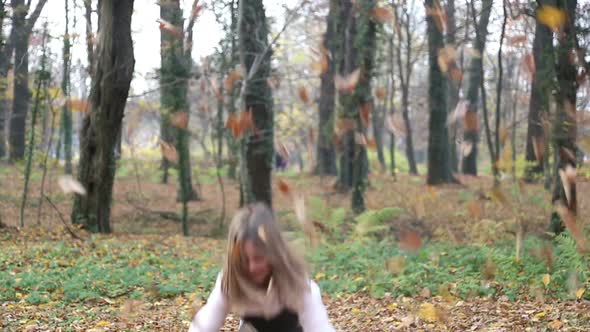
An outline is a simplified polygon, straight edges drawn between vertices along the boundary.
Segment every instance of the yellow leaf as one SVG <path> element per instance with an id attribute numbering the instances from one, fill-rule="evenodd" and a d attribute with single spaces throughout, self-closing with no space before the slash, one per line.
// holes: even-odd
<path id="1" fill-rule="evenodd" d="M 579 288 L 576 292 L 576 297 L 577 299 L 581 299 L 585 292 L 585 288 Z"/>
<path id="2" fill-rule="evenodd" d="M 321 272 L 320 272 L 316 274 L 315 277 L 316 280 L 319 280 L 325 277 L 325 274 Z"/>
<path id="3" fill-rule="evenodd" d="M 424 321 L 432 323 L 438 321 L 439 319 L 438 311 L 434 305 L 430 303 L 425 303 L 420 306 L 420 307 L 418 315 L 420 319 L 424 320 Z"/>
<path id="4" fill-rule="evenodd" d="M 536 316 L 533 317 L 538 318 L 542 318 L 546 316 L 548 314 L 544 311 L 540 312 L 534 315 Z"/>
<path id="5" fill-rule="evenodd" d="M 391 304 L 389 304 L 386 308 L 391 311 L 395 310 L 397 308 L 397 304 L 393 303 Z"/>
<path id="6" fill-rule="evenodd" d="M 361 310 L 357 308 L 353 308 L 351 311 L 356 314 L 357 313 L 361 313 L 362 311 Z"/>
<path id="7" fill-rule="evenodd" d="M 543 284 L 547 287 L 549 284 L 551 280 L 551 276 L 548 274 L 544 274 L 542 277 Z"/>
<path id="8" fill-rule="evenodd" d="M 16 278 L 15 280 L 15 284 L 16 282 L 17 284 L 21 282 L 22 280 L 22 278 Z"/>
<path id="9" fill-rule="evenodd" d="M 565 23 L 566 19 L 566 13 L 563 11 L 553 6 L 548 5 L 544 5 L 539 9 L 537 13 L 537 17 L 538 21 L 555 31 L 561 29 Z"/>
<path id="10" fill-rule="evenodd" d="M 365 279 L 362 277 L 358 277 L 354 279 L 354 283 L 355 282 L 363 281 Z"/>
<path id="11" fill-rule="evenodd" d="M 110 322 L 102 320 L 102 321 L 97 322 L 95 326 L 98 327 L 105 327 L 111 324 L 110 323 Z"/>

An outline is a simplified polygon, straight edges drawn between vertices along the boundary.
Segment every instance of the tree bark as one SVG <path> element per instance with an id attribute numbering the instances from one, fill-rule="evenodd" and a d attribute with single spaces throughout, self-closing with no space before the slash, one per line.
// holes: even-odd
<path id="1" fill-rule="evenodd" d="M 100 23 L 97 64 L 91 92 L 92 110 L 85 118 L 82 130 L 78 179 L 87 191 L 86 196 L 76 196 L 72 213 L 72 220 L 76 223 L 83 224 L 92 231 L 107 233 L 111 232 L 110 219 L 113 186 L 116 167 L 114 155 L 116 139 L 121 130 L 125 107 L 133 74 L 135 62 L 133 51 L 133 42 L 131 36 L 131 19 L 133 11 L 133 0 L 102 0 L 99 9 L 99 19 Z"/>
<path id="2" fill-rule="evenodd" d="M 454 181 L 451 170 L 449 139 L 448 130 L 446 125 L 447 117 L 447 81 L 438 64 L 438 50 L 444 47 L 443 32 L 437 27 L 436 18 L 432 15 L 427 15 L 427 19 L 429 66 L 429 72 L 428 103 L 430 116 L 429 121 L 428 154 L 428 162 L 427 183 L 430 185 L 436 185 L 446 183 L 450 183 Z M 438 1 L 434 0 L 426 0 L 425 5 L 432 10 L 439 6 Z"/>
<path id="3" fill-rule="evenodd" d="M 69 32 L 69 1 L 65 0 L 65 28 L 63 52 L 63 71 L 62 88 L 63 94 L 68 101 L 70 94 L 71 47 Z M 65 174 L 72 174 L 72 115 L 67 101 L 62 108 L 62 123 L 64 138 L 64 140 Z"/>
<path id="4" fill-rule="evenodd" d="M 28 8 L 23 0 L 12 0 L 11 4 L 13 9 L 13 29 L 15 29 L 13 42 L 15 55 L 14 86 L 13 112 L 10 121 L 10 131 L 9 135 L 10 155 L 10 160 L 19 160 L 23 159 L 25 151 L 26 122 L 31 96 L 29 89 L 29 70 L 28 66 L 29 62 L 28 56 L 29 40 L 31 34 L 34 26 L 47 0 L 39 0 L 35 9 L 27 20 Z"/>
<path id="5" fill-rule="evenodd" d="M 251 112 L 254 128 L 246 134 L 242 141 L 243 162 L 241 170 L 240 179 L 243 199 L 241 203 L 245 204 L 260 201 L 272 206 L 272 198 L 271 175 L 273 167 L 274 149 L 274 122 L 272 92 L 268 84 L 268 79 L 271 72 L 271 51 L 268 39 L 269 31 L 264 8 L 262 0 L 239 0 L 239 24 L 238 22 L 241 61 L 246 73 L 244 83 L 244 111 Z"/>
<path id="6" fill-rule="evenodd" d="M 469 72 L 469 79 L 467 93 L 467 99 L 469 103 L 468 112 L 472 113 L 472 118 L 477 119 L 477 111 L 479 99 L 479 92 L 481 85 L 482 75 L 483 59 L 488 31 L 488 26 L 493 0 L 483 0 L 480 14 L 480 18 L 475 29 L 477 29 L 475 44 L 475 48 L 480 55 L 472 57 Z M 472 143 L 472 147 L 471 152 L 462 158 L 462 173 L 470 175 L 478 175 L 477 162 L 479 135 L 477 125 L 476 128 L 465 128 L 464 135 L 464 141 L 468 141 Z M 472 13 L 473 17 L 477 14 Z M 471 7 L 474 8 L 473 4 Z"/>
<path id="7" fill-rule="evenodd" d="M 0 159 L 4 158 L 7 154 L 6 145 L 6 124 L 10 114 L 8 106 L 6 93 L 8 86 L 8 69 L 13 50 L 12 45 L 12 36 L 6 41 L 4 37 L 4 23 L 7 13 L 5 6 L 6 4 L 6 0 L 2 0 L 0 3 Z"/>
<path id="8" fill-rule="evenodd" d="M 321 55 L 327 58 L 328 66 L 327 71 L 320 76 L 321 81 L 319 107 L 319 119 L 317 149 L 317 168 L 316 173 L 321 176 L 324 175 L 337 175 L 336 158 L 336 153 L 333 141 L 334 127 L 335 97 L 336 93 L 334 84 L 335 64 L 331 57 L 326 55 Z M 324 47 L 332 54 L 334 54 L 334 40 L 335 36 L 334 17 L 337 7 L 336 0 L 330 0 L 330 9 L 326 21 L 326 31 L 323 40 Z"/>
<path id="9" fill-rule="evenodd" d="M 546 121 L 549 113 L 549 106 L 551 95 L 551 91 L 554 85 L 555 71 L 554 61 L 553 34 L 550 28 L 537 20 L 535 30 L 535 35 L 533 43 L 533 56 L 536 69 L 532 76 L 531 92 L 529 106 L 528 121 L 525 156 L 526 162 L 524 178 L 526 182 L 530 182 L 541 179 L 544 169 L 544 158 L 548 158 L 543 151 L 537 156 L 535 153 L 534 143 L 540 146 L 540 141 L 544 145 L 548 143 L 548 136 L 545 132 L 542 122 L 545 117 Z M 539 4 L 555 6 L 556 4 L 555 0 L 541 0 Z M 536 10 L 540 10 L 540 5 Z"/>
<path id="10" fill-rule="evenodd" d="M 446 4 L 447 24 L 446 43 L 452 47 L 456 47 L 456 38 L 457 28 L 456 19 L 455 0 L 448 0 Z M 448 76 L 447 80 L 448 88 L 448 106 L 449 110 L 454 110 L 459 101 L 459 90 L 462 81 L 456 82 Z M 457 130 L 456 124 L 452 126 L 452 130 L 450 140 L 451 162 L 451 166 L 453 173 L 458 172 L 458 163 L 459 159 L 456 142 Z"/>
<path id="11" fill-rule="evenodd" d="M 576 66 L 571 59 L 571 51 L 577 47 L 577 41 L 575 21 L 576 15 L 577 0 L 558 0 L 557 5 L 559 9 L 566 13 L 567 20 L 563 28 L 563 33 L 559 36 L 558 59 L 556 71 L 558 86 L 558 92 L 556 96 L 557 109 L 553 132 L 553 142 L 557 156 L 556 165 L 558 169 L 553 176 L 553 184 L 552 203 L 555 205 L 562 204 L 572 215 L 577 216 L 577 194 L 575 181 L 570 183 L 570 189 L 569 196 L 566 192 L 559 173 L 568 167 L 577 168 L 576 156 L 577 113 L 576 104 L 577 83 L 576 78 L 577 71 Z M 563 220 L 557 212 L 552 212 L 549 230 L 558 235 L 565 230 Z"/>

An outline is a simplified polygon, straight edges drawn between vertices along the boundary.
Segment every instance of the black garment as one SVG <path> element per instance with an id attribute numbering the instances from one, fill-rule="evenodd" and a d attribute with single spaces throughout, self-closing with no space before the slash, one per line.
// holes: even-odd
<path id="1" fill-rule="evenodd" d="M 298 315 L 294 312 L 285 308 L 283 311 L 276 316 L 268 320 L 262 317 L 245 317 L 242 319 L 244 322 L 249 324 L 256 329 L 257 332 L 304 332 L 299 322 Z"/>

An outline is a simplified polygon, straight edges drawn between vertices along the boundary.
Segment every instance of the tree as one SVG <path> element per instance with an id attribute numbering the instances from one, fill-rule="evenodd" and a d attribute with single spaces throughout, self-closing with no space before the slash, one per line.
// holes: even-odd
<path id="1" fill-rule="evenodd" d="M 239 44 L 241 62 L 245 72 L 242 87 L 242 110 L 244 119 L 251 119 L 251 129 L 242 140 L 241 148 L 240 173 L 240 205 L 261 201 L 271 205 L 272 201 L 271 172 L 272 172 L 274 152 L 273 109 L 272 91 L 268 84 L 268 79 L 271 72 L 271 45 L 268 40 L 269 32 L 264 8 L 262 0 L 239 0 L 238 20 Z"/>
<path id="2" fill-rule="evenodd" d="M 62 90 L 66 100 L 69 100 L 70 94 L 71 51 L 71 47 L 69 31 L 69 0 L 65 0 L 65 27 L 63 51 L 63 69 Z M 62 121 L 65 163 L 65 174 L 72 174 L 72 116 L 71 111 L 69 108 L 69 101 L 63 104 L 62 113 Z"/>
<path id="3" fill-rule="evenodd" d="M 187 41 L 184 40 L 184 30 L 183 15 L 180 5 L 180 0 L 172 0 L 160 3 L 161 25 L 161 64 L 160 77 L 161 105 L 163 114 L 161 126 L 162 139 L 167 142 L 175 142 L 178 159 L 178 168 L 179 172 L 177 201 L 194 200 L 200 199 L 197 193 L 193 188 L 190 163 L 189 144 L 189 137 L 185 121 L 179 121 L 180 125 L 170 125 L 173 118 L 188 116 L 189 112 L 188 95 L 188 81 L 190 77 L 192 59 L 191 55 L 192 47 L 192 28 L 196 19 L 195 6 L 199 4 L 196 1 L 187 29 Z M 167 170 L 169 161 L 164 157 L 164 172 L 163 179 L 167 181 Z"/>
<path id="4" fill-rule="evenodd" d="M 28 18 L 30 1 L 25 4 L 25 0 L 11 0 L 11 6 L 13 10 L 12 22 L 11 42 L 14 49 L 15 66 L 14 69 L 14 96 L 10 121 L 9 139 L 10 149 L 10 160 L 17 160 L 23 159 L 25 151 L 26 121 L 29 108 L 31 94 L 29 90 L 29 70 L 28 66 L 29 62 L 28 55 L 30 37 L 36 22 L 47 0 L 39 0 L 34 10 Z"/>
<path id="5" fill-rule="evenodd" d="M 572 50 L 576 50 L 578 45 L 575 24 L 577 0 L 557 0 L 557 7 L 567 17 L 558 38 L 557 61 L 556 71 L 558 86 L 556 97 L 557 110 L 553 130 L 553 143 L 557 158 L 556 163 L 558 170 L 553 176 L 553 184 L 552 203 L 558 207 L 557 211 L 568 211 L 561 215 L 556 211 L 551 214 L 550 229 L 554 234 L 559 234 L 565 230 L 564 221 L 564 215 L 576 216 L 577 212 L 577 193 L 575 179 L 575 174 L 573 181 L 570 174 L 574 174 L 577 166 L 576 158 L 577 112 L 576 107 L 577 81 L 577 69 L 575 64 L 571 59 Z M 569 220 L 565 217 L 565 223 L 570 229 L 574 236 L 578 236 L 574 228 L 575 220 Z"/>
<path id="6" fill-rule="evenodd" d="M 398 73 L 402 95 L 402 115 L 405 129 L 406 155 L 409 166 L 409 174 L 418 175 L 414 152 L 413 133 L 409 115 L 409 94 L 414 62 L 418 59 L 413 57 L 413 30 L 415 26 L 412 22 L 412 14 L 407 6 L 397 6 L 395 12 L 396 20 L 401 26 L 398 34 L 398 46 L 396 49 L 398 66 Z M 404 29 L 405 40 L 403 40 L 401 29 Z M 414 6 L 414 0 L 409 5 L 412 9 Z M 406 57 L 402 57 L 402 46 L 403 48 L 403 55 Z"/>
<path id="7" fill-rule="evenodd" d="M 442 10 L 437 0 L 426 0 L 428 45 L 429 65 L 429 85 L 428 90 L 429 124 L 428 149 L 427 182 L 430 186 L 445 183 L 449 183 L 454 181 L 451 170 L 450 149 L 448 130 L 446 125 L 447 117 L 447 81 L 440 68 L 438 62 L 438 53 L 440 49 L 444 47 L 442 14 Z"/>
<path id="8" fill-rule="evenodd" d="M 135 65 L 135 61 L 133 53 L 133 42 L 131 36 L 131 20 L 133 9 L 133 0 L 101 0 L 99 7 L 99 39 L 97 51 L 97 62 L 91 92 L 91 100 L 92 108 L 84 119 L 81 136 L 80 153 L 80 162 L 78 176 L 79 182 L 86 188 L 87 196 L 79 196 L 75 198 L 72 214 L 73 222 L 84 225 L 92 231 L 107 233 L 111 232 L 110 219 L 113 183 L 116 167 L 114 154 L 116 145 L 116 139 L 121 130 L 123 116 Z"/>
<path id="9" fill-rule="evenodd" d="M 335 101 L 336 92 L 334 84 L 335 64 L 333 60 L 335 37 L 334 17 L 336 14 L 337 5 L 336 0 L 330 0 L 329 12 L 326 18 L 326 31 L 323 37 L 322 45 L 324 49 L 321 55 L 320 64 L 326 66 L 320 77 L 321 81 L 319 107 L 319 118 L 317 148 L 317 168 L 316 173 L 320 175 L 337 175 L 336 158 L 336 151 L 333 143 L 334 125 Z"/>
<path id="10" fill-rule="evenodd" d="M 12 53 L 12 44 L 10 40 L 5 40 L 4 35 L 4 22 L 7 16 L 6 5 L 6 0 L 2 0 L 0 3 L 0 159 L 6 156 L 6 137 L 5 128 L 9 113 L 7 105 L 6 93 L 8 86 L 7 79 L 10 56 Z"/>
<path id="11" fill-rule="evenodd" d="M 536 21 L 532 55 L 536 69 L 532 74 L 532 82 L 531 86 L 526 143 L 525 158 L 527 163 L 525 171 L 524 179 L 530 182 L 541 176 L 544 170 L 545 146 L 548 140 L 543 125 L 543 119 L 548 120 L 549 108 L 551 96 L 551 91 L 554 85 L 555 79 L 555 75 L 553 39 L 553 34 L 549 27 L 540 22 L 537 18 Z M 535 10 L 536 14 L 544 6 L 555 6 L 555 0 L 542 0 Z M 537 151 L 542 148 L 544 151 Z"/>
<path id="12" fill-rule="evenodd" d="M 480 91 L 483 69 L 483 59 L 488 31 L 488 25 L 493 3 L 493 0 L 483 0 L 480 15 L 479 22 L 475 23 L 475 13 L 472 9 L 472 14 L 474 18 L 474 22 L 476 38 L 474 43 L 477 56 L 472 56 L 469 71 L 469 78 L 467 90 L 467 94 L 468 108 L 466 116 L 467 121 L 464 133 L 464 141 L 472 144 L 471 150 L 462 160 L 462 171 L 464 174 L 477 175 L 477 161 L 479 136 L 477 122 L 477 111 L 479 99 L 479 89 Z M 473 0 L 470 5 L 474 10 Z"/>

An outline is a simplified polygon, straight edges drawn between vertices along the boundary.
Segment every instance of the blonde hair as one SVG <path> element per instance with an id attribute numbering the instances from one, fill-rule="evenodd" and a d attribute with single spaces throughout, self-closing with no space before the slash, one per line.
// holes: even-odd
<path id="1" fill-rule="evenodd" d="M 228 236 L 227 251 L 222 278 L 222 291 L 228 300 L 231 310 L 239 310 L 249 304 L 261 301 L 266 297 L 269 290 L 263 290 L 256 286 L 248 279 L 242 260 L 243 245 L 246 240 L 250 240 L 259 248 L 264 251 L 271 267 L 271 281 L 269 286 L 278 297 L 279 305 L 297 311 L 301 309 L 303 295 L 310 290 L 309 279 L 305 262 L 301 256 L 295 254 L 289 247 L 282 235 L 273 212 L 264 203 L 252 203 L 238 210 L 231 223 Z"/>

